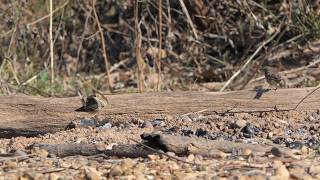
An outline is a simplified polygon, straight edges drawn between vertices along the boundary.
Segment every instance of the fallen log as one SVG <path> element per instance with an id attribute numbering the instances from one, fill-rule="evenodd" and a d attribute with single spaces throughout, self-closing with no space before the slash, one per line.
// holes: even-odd
<path id="1" fill-rule="evenodd" d="M 51 144 L 53 145 L 46 144 L 34 145 L 34 147 L 47 150 L 49 154 L 52 154 L 59 157 L 73 156 L 77 155 L 90 156 L 101 154 L 108 156 L 125 157 L 133 158 L 142 157 L 146 157 L 150 154 L 158 153 L 160 149 L 163 152 L 173 152 L 178 155 L 185 156 L 192 154 L 197 155 L 201 155 L 205 157 L 214 157 L 217 151 L 228 153 L 238 152 L 238 155 L 242 155 L 245 150 L 249 150 L 255 155 L 264 155 L 270 152 L 273 146 L 258 144 L 253 144 L 239 143 L 223 140 L 208 140 L 196 137 L 178 136 L 162 134 L 153 133 L 151 134 L 142 134 L 141 137 L 144 141 L 140 144 L 118 144 L 114 145 L 110 148 L 105 149 L 102 145 L 96 144 Z M 282 147 L 278 150 L 285 154 L 289 154 L 289 150 Z M 156 150 L 149 149 L 145 147 L 149 147 Z"/>
<path id="2" fill-rule="evenodd" d="M 75 156 L 75 155 L 90 156 L 101 154 L 112 157 L 112 156 L 121 157 L 137 158 L 138 157 L 148 157 L 146 156 L 153 153 L 155 153 L 151 151 L 142 147 L 142 146 L 135 144 L 124 144 L 114 145 L 113 144 L 112 149 L 104 149 L 102 145 L 96 144 L 89 144 L 80 143 L 76 144 L 44 144 L 34 145 L 34 149 L 36 147 L 38 148 L 47 150 L 49 154 L 50 154 L 54 155 L 58 157 Z"/>
<path id="3" fill-rule="evenodd" d="M 127 94 L 107 95 L 111 105 L 97 115 L 105 119 L 110 119 L 114 122 L 123 122 L 133 117 L 139 118 L 143 120 L 160 117 L 167 115 L 176 115 L 201 111 L 202 113 L 211 114 L 228 111 L 240 112 L 259 111 L 272 111 L 276 105 L 277 110 L 286 109 L 291 109 L 309 92 L 314 88 L 303 88 L 299 89 L 279 89 L 275 91 L 264 92 L 260 98 L 256 99 L 257 92 L 253 90 L 226 92 L 173 92 L 149 93 L 139 94 L 135 93 L 131 94 Z M 46 98 L 34 96 L 18 95 L 11 96 L 4 96 L 0 97 L 0 137 L 4 137 L 9 138 L 15 136 L 33 136 L 41 134 L 57 132 L 65 129 L 73 121 L 79 120 L 79 117 L 90 117 L 87 113 L 73 111 L 81 106 L 80 97 L 62 98 Z M 309 96 L 299 107 L 299 110 L 314 110 L 320 108 L 320 92 L 316 91 L 313 95 Z"/>
<path id="4" fill-rule="evenodd" d="M 178 155 L 198 154 L 206 157 L 210 157 L 212 153 L 216 154 L 216 150 L 226 153 L 230 153 L 235 152 L 241 153 L 248 149 L 252 151 L 252 153 L 261 155 L 264 154 L 272 149 L 272 146 L 261 145 L 257 144 L 250 144 L 240 143 L 223 140 L 208 140 L 203 138 L 183 136 L 177 136 L 164 134 L 146 133 L 141 135 L 142 140 L 146 140 L 145 144 L 153 148 L 161 149 L 167 151 L 173 152 Z"/>

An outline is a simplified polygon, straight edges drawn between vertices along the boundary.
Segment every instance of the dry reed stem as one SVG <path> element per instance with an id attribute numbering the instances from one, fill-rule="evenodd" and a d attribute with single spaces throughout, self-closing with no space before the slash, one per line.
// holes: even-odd
<path id="1" fill-rule="evenodd" d="M 134 17 L 135 19 L 135 37 L 136 35 L 135 43 L 135 47 L 136 59 L 138 66 L 138 83 L 139 93 L 144 92 L 144 68 L 145 66 L 144 61 L 141 54 L 141 47 L 142 41 L 140 25 L 138 18 L 138 1 L 135 1 Z"/>
<path id="2" fill-rule="evenodd" d="M 79 45 L 77 51 L 77 60 L 79 64 L 80 50 L 81 52 L 83 42 L 85 38 L 85 35 L 87 31 L 88 22 L 90 17 L 92 13 L 92 8 L 90 8 L 89 12 L 87 14 L 85 22 L 84 27 L 83 33 L 82 33 Z M 78 64 L 77 67 L 78 69 Z"/>
<path id="3" fill-rule="evenodd" d="M 158 75 L 157 82 L 157 90 L 160 91 L 161 89 L 161 66 L 162 50 L 162 0 L 157 1 L 159 2 L 159 43 L 158 56 L 157 63 L 158 73 L 157 77 Z"/>
<path id="4" fill-rule="evenodd" d="M 8 63 L 9 68 L 11 71 L 14 77 L 14 78 L 18 85 L 20 85 L 20 82 L 17 76 L 17 74 L 13 65 L 11 61 L 13 61 L 9 58 L 12 56 L 11 51 L 12 47 L 14 43 L 14 40 L 16 36 L 17 26 L 17 18 L 14 23 L 15 23 L 13 31 L 11 36 L 9 45 L 3 61 L 0 68 L 0 75 L 5 65 Z M 14 8 L 16 8 L 15 3 L 14 4 Z M 0 77 L 1 79 L 1 75 Z"/>
<path id="5" fill-rule="evenodd" d="M 54 60 L 53 43 L 53 34 L 52 30 L 53 26 L 53 3 L 52 1 L 54 0 L 50 0 L 49 2 L 50 16 L 49 33 L 50 50 L 50 61 L 51 77 L 51 95 L 53 95 L 54 91 L 53 93 L 54 80 L 55 76 L 54 69 Z"/>
<path id="6" fill-rule="evenodd" d="M 172 22 L 171 18 L 171 14 L 170 10 L 171 12 L 170 4 L 170 0 L 166 0 L 167 8 L 167 12 L 168 16 L 167 14 L 168 18 L 167 22 L 168 30 L 168 35 L 172 36 L 171 35 L 172 32 L 171 31 L 171 26 Z"/>
<path id="7" fill-rule="evenodd" d="M 183 1 L 184 0 L 179 0 L 181 6 L 183 11 L 185 14 L 187 18 L 188 22 L 190 25 L 192 29 L 194 35 L 197 40 L 198 38 L 197 32 L 194 26 L 190 16 L 186 7 Z"/>
<path id="8" fill-rule="evenodd" d="M 280 32 L 280 28 L 279 27 L 278 31 L 277 31 L 268 39 L 261 44 L 251 56 L 247 59 L 245 64 L 234 74 L 233 75 L 224 85 L 220 90 L 220 92 L 224 91 L 238 75 L 248 66 L 255 56 L 259 53 L 261 49 L 274 39 L 279 33 Z"/>
<path id="9" fill-rule="evenodd" d="M 16 72 L 14 67 L 11 61 L 7 61 L 10 69 L 17 84 L 20 85 L 20 82 L 17 75 L 17 72 Z"/>
<path id="10" fill-rule="evenodd" d="M 36 24 L 44 20 L 45 20 L 45 19 L 50 17 L 51 13 L 49 13 L 49 14 L 42 17 L 34 21 L 27 24 L 26 26 L 28 27 L 32 25 Z M 65 3 L 52 11 L 52 14 L 56 13 L 58 11 L 66 6 L 69 2 L 70 1 L 66 1 Z"/>
<path id="11" fill-rule="evenodd" d="M 105 40 L 103 32 L 103 28 L 102 30 L 100 22 L 95 8 L 96 0 L 92 0 L 92 8 L 95 18 L 98 28 L 98 29 L 100 36 L 101 45 L 102 45 L 103 54 L 105 65 L 107 77 L 107 81 L 108 87 L 110 91 L 111 93 L 112 91 L 111 78 L 109 70 L 109 63 L 108 59 L 106 46 L 105 44 Z"/>
<path id="12" fill-rule="evenodd" d="M 9 44 L 7 51 L 5 55 L 4 61 L 2 63 L 0 69 L 0 74 L 2 73 L 4 66 L 6 63 L 7 59 L 9 59 L 11 55 L 11 51 L 12 45 L 14 41 L 15 35 L 16 35 L 17 25 L 15 25 L 15 26 L 12 33 Z"/>

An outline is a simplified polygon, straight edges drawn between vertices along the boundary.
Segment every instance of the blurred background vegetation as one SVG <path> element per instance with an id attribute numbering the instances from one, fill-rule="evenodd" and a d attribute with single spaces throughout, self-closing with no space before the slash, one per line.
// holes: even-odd
<path id="1" fill-rule="evenodd" d="M 199 0 L 71 0 L 53 0 L 53 16 L 54 74 L 53 85 L 51 81 L 50 63 L 49 12 L 49 0 L 2 0 L 0 6 L 0 95 L 19 93 L 47 96 L 73 96 L 79 88 L 89 93 L 95 89 L 105 93 L 117 93 L 160 90 L 165 91 L 191 90 L 204 91 L 217 91 L 248 61 L 248 66 L 225 88 L 229 90 L 237 90 L 262 86 L 264 82 L 260 68 L 265 65 L 275 66 L 288 82 L 286 87 L 301 87 L 317 85 L 320 78 L 318 63 L 320 59 L 320 0 Z"/>

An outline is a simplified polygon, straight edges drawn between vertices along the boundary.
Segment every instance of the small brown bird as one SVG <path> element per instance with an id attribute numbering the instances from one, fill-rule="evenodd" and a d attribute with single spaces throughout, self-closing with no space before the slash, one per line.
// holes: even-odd
<path id="1" fill-rule="evenodd" d="M 271 86 L 276 88 L 273 90 L 277 90 L 277 86 L 278 87 L 281 85 L 282 79 L 281 77 L 275 69 L 275 68 L 267 66 L 266 66 L 261 69 L 264 71 L 266 82 Z"/>
<path id="2" fill-rule="evenodd" d="M 106 97 L 103 97 L 105 96 L 99 93 L 96 93 L 87 97 L 82 95 L 80 91 L 78 93 L 81 98 L 82 102 L 82 107 L 79 108 L 74 111 L 83 112 L 94 113 L 94 116 L 96 116 L 99 111 L 106 107 L 109 103 Z"/>

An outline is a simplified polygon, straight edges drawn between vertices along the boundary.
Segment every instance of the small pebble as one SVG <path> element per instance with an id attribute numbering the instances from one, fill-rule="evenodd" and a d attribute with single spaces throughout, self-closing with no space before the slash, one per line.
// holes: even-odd
<path id="1" fill-rule="evenodd" d="M 273 143 L 278 144 L 284 144 L 286 141 L 287 140 L 283 137 L 278 137 L 274 139 L 273 142 Z"/>
<path id="2" fill-rule="evenodd" d="M 183 136 L 189 136 L 194 134 L 194 132 L 192 130 L 188 129 L 185 129 L 181 130 Z"/>
<path id="3" fill-rule="evenodd" d="M 179 115 L 179 120 L 186 122 L 192 122 L 192 119 L 187 115 L 181 115 L 180 117 Z"/>
<path id="4" fill-rule="evenodd" d="M 36 153 L 39 157 L 44 158 L 48 157 L 48 153 L 49 154 L 47 150 L 43 149 L 38 149 L 40 150 L 36 151 Z"/>
<path id="5" fill-rule="evenodd" d="M 96 127 L 97 123 L 96 120 L 92 119 L 81 119 L 79 125 L 81 127 Z"/>
<path id="6" fill-rule="evenodd" d="M 0 154 L 6 154 L 7 152 L 4 148 L 0 148 Z"/>
<path id="7" fill-rule="evenodd" d="M 4 168 L 7 169 L 14 169 L 18 167 L 18 164 L 16 162 L 12 161 L 5 161 L 3 165 Z"/>
<path id="8" fill-rule="evenodd" d="M 158 127 L 156 126 L 163 127 L 166 125 L 166 124 L 164 119 L 156 119 L 152 121 L 151 122 L 153 126 L 154 127 Z"/>
<path id="9" fill-rule="evenodd" d="M 145 170 L 145 164 L 143 163 L 139 163 L 134 167 L 133 172 L 133 174 L 138 175 L 139 174 L 143 174 Z"/>
<path id="10" fill-rule="evenodd" d="M 292 142 L 286 143 L 287 147 L 289 147 L 291 149 L 301 149 L 303 145 L 302 143 L 298 141 L 296 141 Z"/>
<path id="11" fill-rule="evenodd" d="M 171 151 L 165 153 L 167 154 L 167 155 L 175 157 L 173 156 L 176 156 L 174 152 L 169 152 Z"/>
<path id="12" fill-rule="evenodd" d="M 243 132 L 243 136 L 247 138 L 251 138 L 259 132 L 260 130 L 259 128 L 252 124 L 247 124 L 246 126 L 242 128 L 241 132 Z"/>
<path id="13" fill-rule="evenodd" d="M 151 122 L 146 120 L 146 122 L 145 120 L 141 126 L 143 128 L 153 128 L 153 126 Z"/>
<path id="14" fill-rule="evenodd" d="M 279 150 L 281 149 L 276 148 L 278 147 L 273 147 L 271 150 L 272 155 L 277 156 L 275 157 L 280 157 L 284 154 Z"/>
<path id="15" fill-rule="evenodd" d="M 240 120 L 237 120 L 234 124 L 236 128 L 242 128 L 246 126 L 247 123 L 248 122 L 242 119 L 238 119 Z"/>
<path id="16" fill-rule="evenodd" d="M 119 176 L 123 174 L 123 172 L 120 166 L 121 165 L 117 165 L 115 166 L 110 170 L 109 175 L 112 176 Z"/>
<path id="17" fill-rule="evenodd" d="M 269 139 L 272 139 L 273 137 L 273 132 L 269 132 L 267 135 L 268 140 Z"/>
<path id="18" fill-rule="evenodd" d="M 49 178 L 49 180 L 58 180 L 60 177 L 58 174 L 54 173 L 50 173 Z"/>
<path id="19" fill-rule="evenodd" d="M 282 179 L 289 179 L 290 175 L 288 170 L 287 169 L 285 165 L 283 165 L 279 167 L 276 171 L 276 175 Z"/>
<path id="20" fill-rule="evenodd" d="M 311 175 L 320 174 L 320 165 L 311 165 L 309 169 L 309 172 Z"/>
<path id="21" fill-rule="evenodd" d="M 199 137 L 202 137 L 208 134 L 208 132 L 207 131 L 202 129 L 203 128 L 200 128 L 196 130 L 195 135 Z"/>
<path id="22" fill-rule="evenodd" d="M 112 124 L 109 122 L 105 124 L 102 126 L 98 128 L 102 129 L 108 129 L 112 128 Z"/>
<path id="23" fill-rule="evenodd" d="M 195 157 L 193 154 L 191 154 L 187 157 L 187 161 L 190 162 L 194 161 Z"/>
<path id="24" fill-rule="evenodd" d="M 121 164 L 121 168 L 123 172 L 129 171 L 129 170 L 133 168 L 134 164 L 132 160 L 133 159 L 124 159 Z"/>
<path id="25" fill-rule="evenodd" d="M 169 161 L 169 165 L 168 163 L 170 170 L 176 170 L 180 169 L 179 165 L 174 161 Z"/>
<path id="26" fill-rule="evenodd" d="M 90 167 L 86 167 L 84 168 L 85 170 L 86 179 L 91 180 L 99 180 L 101 179 L 101 175 L 100 172 L 97 171 L 96 168 Z"/>
<path id="27" fill-rule="evenodd" d="M 223 159 L 227 157 L 228 155 L 225 153 L 219 150 L 211 149 L 213 150 L 210 150 L 208 154 L 209 154 L 210 157 L 215 158 L 222 158 Z"/>
<path id="28" fill-rule="evenodd" d="M 204 117 L 200 114 L 198 113 L 192 113 L 187 116 L 193 121 L 197 121 L 201 119 L 202 118 Z"/>
<path id="29" fill-rule="evenodd" d="M 160 159 L 159 155 L 149 154 L 148 157 L 150 160 L 155 161 Z"/>
<path id="30" fill-rule="evenodd" d="M 245 150 L 244 148 L 243 154 L 244 156 L 248 156 L 252 154 L 252 150 L 247 148 Z"/>

